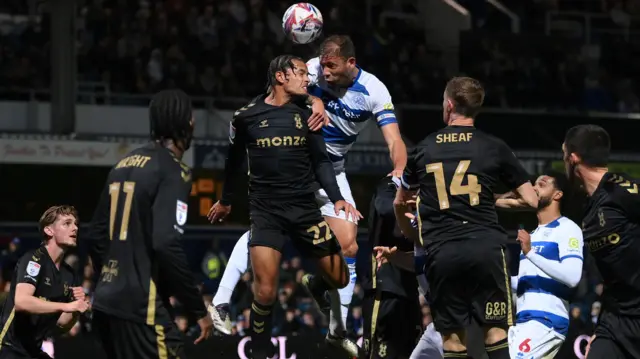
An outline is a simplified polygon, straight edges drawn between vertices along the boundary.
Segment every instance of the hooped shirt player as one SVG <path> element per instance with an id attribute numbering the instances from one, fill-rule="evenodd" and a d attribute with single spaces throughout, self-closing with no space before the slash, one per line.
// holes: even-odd
<path id="1" fill-rule="evenodd" d="M 511 358 L 526 359 L 551 359 L 557 354 L 567 335 L 569 324 L 569 305 L 573 290 L 580 280 L 582 274 L 583 254 L 583 237 L 581 228 L 567 217 L 561 217 L 545 225 L 539 225 L 531 234 L 531 249 L 526 255 L 521 251 L 518 277 L 512 277 L 512 286 L 517 292 L 517 306 L 516 325 L 509 329 L 508 338 Z"/>
<path id="2" fill-rule="evenodd" d="M 325 105 L 325 109 L 330 119 L 330 123 L 322 129 L 329 157 L 333 163 L 337 181 L 342 195 L 347 202 L 356 207 L 345 172 L 344 161 L 349 150 L 356 141 L 359 133 L 370 124 L 370 119 L 375 119 L 377 126 L 381 128 L 389 124 L 397 123 L 391 96 L 386 86 L 374 75 L 358 67 L 359 71 L 351 87 L 334 89 L 327 84 L 322 75 L 322 68 L 320 64 L 320 59 L 316 57 L 307 62 L 310 82 L 308 88 L 309 94 L 321 99 Z M 333 205 L 324 190 L 320 188 L 316 197 L 321 206 L 322 216 L 336 217 Z M 346 219 L 344 211 L 340 212 L 339 218 Z M 356 221 L 350 217 L 349 221 Z"/>

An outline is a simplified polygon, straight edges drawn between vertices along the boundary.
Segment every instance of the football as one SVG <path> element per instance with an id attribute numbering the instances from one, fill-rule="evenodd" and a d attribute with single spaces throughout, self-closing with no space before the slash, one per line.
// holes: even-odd
<path id="1" fill-rule="evenodd" d="M 309 3 L 297 3 L 290 6 L 286 11 L 282 20 L 283 31 L 290 40 L 297 44 L 307 44 L 317 39 L 322 32 L 323 26 L 323 17 L 319 10 L 313 5 Z"/>

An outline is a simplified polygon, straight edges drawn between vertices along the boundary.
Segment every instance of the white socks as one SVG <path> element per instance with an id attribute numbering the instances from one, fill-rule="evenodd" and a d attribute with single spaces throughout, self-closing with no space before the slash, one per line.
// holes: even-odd
<path id="1" fill-rule="evenodd" d="M 235 287 L 240 280 L 242 276 L 246 271 L 248 267 L 249 247 L 248 248 L 249 238 L 249 232 L 245 232 L 240 238 L 235 245 L 220 282 L 219 287 L 213 299 L 212 304 L 215 306 L 222 304 L 229 304 Z"/>

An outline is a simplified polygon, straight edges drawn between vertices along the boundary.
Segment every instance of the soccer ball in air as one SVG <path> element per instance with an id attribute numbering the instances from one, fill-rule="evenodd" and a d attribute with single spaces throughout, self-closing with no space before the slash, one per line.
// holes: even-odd
<path id="1" fill-rule="evenodd" d="M 306 44 L 315 40 L 322 33 L 323 25 L 323 17 L 319 10 L 313 5 L 309 3 L 296 3 L 288 8 L 285 13 L 282 20 L 282 24 L 284 32 L 290 40 L 298 44 Z"/>

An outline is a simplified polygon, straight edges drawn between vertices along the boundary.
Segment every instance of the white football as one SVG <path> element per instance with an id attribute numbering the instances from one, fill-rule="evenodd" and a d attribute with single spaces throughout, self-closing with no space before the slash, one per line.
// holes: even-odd
<path id="1" fill-rule="evenodd" d="M 322 32 L 323 26 L 323 17 L 319 10 L 313 5 L 309 3 L 296 3 L 288 8 L 285 13 L 282 20 L 282 24 L 284 32 L 289 39 L 298 44 L 307 44 L 317 39 Z"/>

